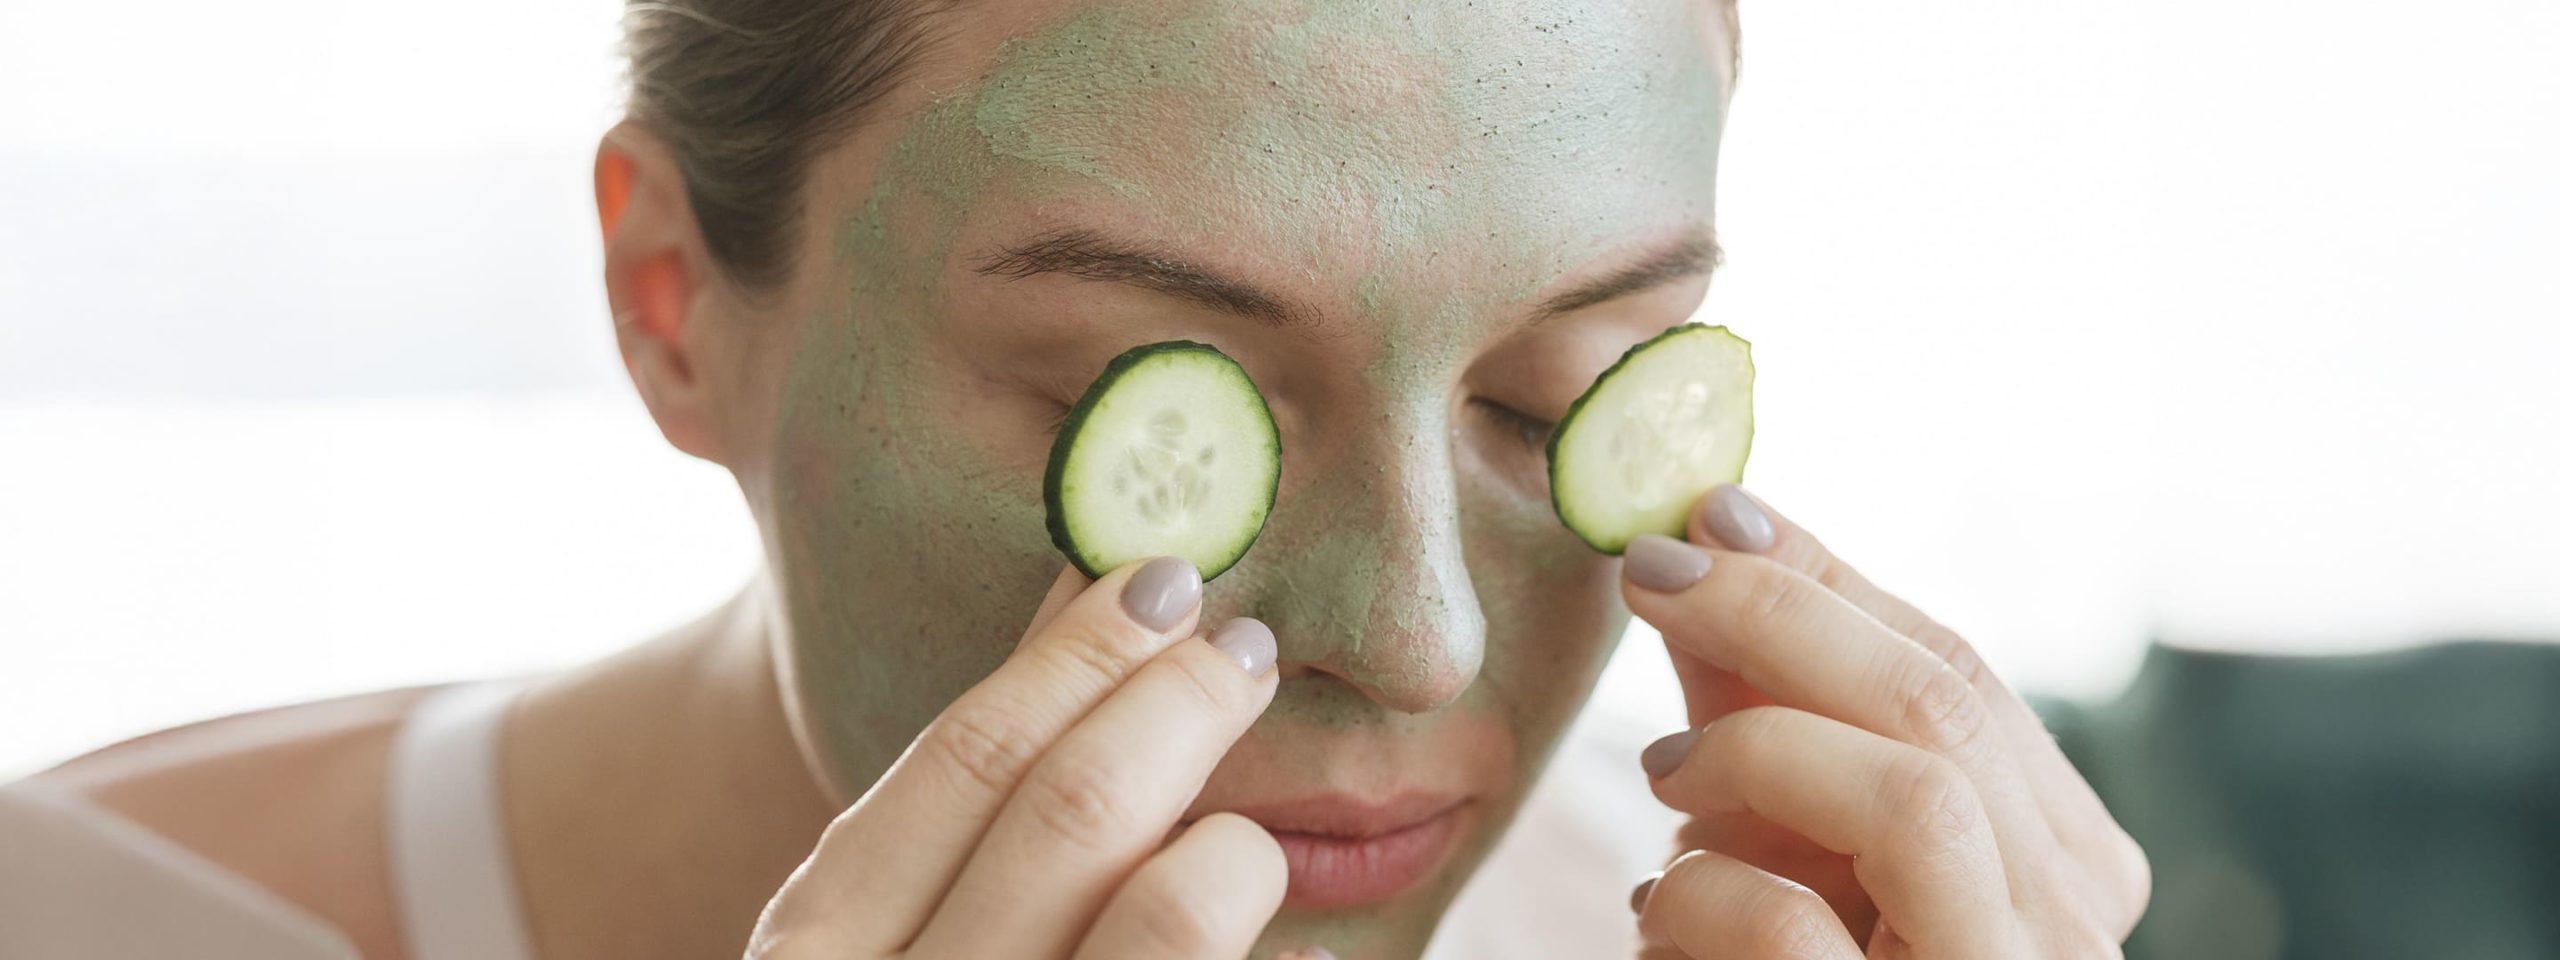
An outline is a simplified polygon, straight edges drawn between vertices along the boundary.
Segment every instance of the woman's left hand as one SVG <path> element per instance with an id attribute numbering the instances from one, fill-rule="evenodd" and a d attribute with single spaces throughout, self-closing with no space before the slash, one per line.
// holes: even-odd
<path id="1" fill-rule="evenodd" d="M 1663 633 L 1683 684 L 1694 729 L 1659 740 L 1643 756 L 1657 797 L 1694 818 L 1682 832 L 1683 854 L 1634 893 L 1648 958 L 1912 958 L 1916 960 L 2070 960 L 2114 957 L 2148 901 L 2149 875 L 2145 859 L 2030 711 L 1955 634 L 1864 579 L 1815 540 L 1736 487 L 1714 490 L 1692 515 L 1687 543 L 1657 536 L 1640 539 L 1626 553 L 1624 593 L 1632 610 Z"/>

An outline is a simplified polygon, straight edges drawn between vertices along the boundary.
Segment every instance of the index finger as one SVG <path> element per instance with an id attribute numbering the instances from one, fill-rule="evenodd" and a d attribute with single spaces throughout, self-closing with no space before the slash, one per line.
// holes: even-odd
<path id="1" fill-rule="evenodd" d="M 936 717 L 872 788 L 830 824 L 811 857 L 778 895 L 767 923 L 788 929 L 801 909 L 822 917 L 858 903 L 865 917 L 827 945 L 830 951 L 892 950 L 913 939 L 1026 773 L 1054 742 L 1142 666 L 1196 628 L 1201 584 L 1198 571 L 1184 559 L 1164 557 L 1114 570 L 1080 593 L 1070 592 L 1081 575 L 1067 569 L 1021 644 L 1005 662 Z"/>
<path id="2" fill-rule="evenodd" d="M 1725 485 L 1710 491 L 1691 513 L 1687 530 L 1688 542 L 1765 556 L 1812 579 L 1877 620 L 1938 656 L 1988 695 L 1996 693 L 2016 699 L 1961 637 L 1900 598 L 1875 585 L 1856 569 L 1832 553 L 1819 539 L 1738 485 Z"/>
<path id="3" fill-rule="evenodd" d="M 959 958 L 1042 956 L 1086 930 L 1130 873 L 1162 845 L 1219 762 L 1267 706 L 1275 689 L 1276 642 L 1265 624 L 1240 617 L 1199 641 L 1182 642 L 1149 662 L 1050 748 L 1030 770 L 908 953 L 910 957 Z"/>
<path id="4" fill-rule="evenodd" d="M 2135 887 L 2148 887 L 2147 868 L 2137 845 L 2116 824 L 2099 797 L 2068 760 L 2033 710 L 1987 666 L 1966 640 L 1907 601 L 1879 587 L 1828 549 L 1817 537 L 1739 486 L 1725 485 L 1709 492 L 1691 513 L 1687 537 L 1693 544 L 1720 544 L 1729 549 L 1764 556 L 1815 581 L 1861 611 L 1940 658 L 1975 688 L 2019 758 L 2026 780 L 2060 840 L 2091 855 L 2109 875 L 2131 877 Z M 2138 908 L 2115 920 L 2128 928 Z"/>
<path id="5" fill-rule="evenodd" d="M 1939 754 L 1963 770 L 1977 786 L 2010 866 L 2023 872 L 2042 867 L 2055 839 L 1980 692 L 1946 663 L 1804 575 L 1756 555 L 1706 550 L 1650 534 L 1630 545 L 1624 591 L 1631 610 L 1661 631 L 1666 641 L 1734 673 L 1777 703 L 1830 717 Z M 1676 566 L 1684 571 L 1685 584 L 1665 575 Z"/>

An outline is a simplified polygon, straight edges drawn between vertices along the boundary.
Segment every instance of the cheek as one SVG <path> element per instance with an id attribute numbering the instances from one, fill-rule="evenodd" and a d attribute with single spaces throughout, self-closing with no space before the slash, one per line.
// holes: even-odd
<path id="1" fill-rule="evenodd" d="M 1591 550 L 1567 532 L 1544 501 L 1527 499 L 1503 479 L 1478 475 L 1461 478 L 1467 567 L 1485 616 L 1488 638 L 1484 669 L 1476 690 L 1485 706 L 1506 716 L 1521 736 L 1523 756 L 1537 756 L 1581 705 L 1623 630 L 1627 615 L 1616 586 L 1616 561 Z"/>
<path id="2" fill-rule="evenodd" d="M 917 343 L 888 343 L 878 328 L 860 350 L 848 322 L 842 330 L 814 338 L 784 393 L 774 507 L 765 524 L 786 598 L 796 715 L 842 785 L 857 793 L 949 702 L 1002 660 L 1057 569 L 1040 522 L 1038 476 L 997 462 L 965 425 L 952 422 L 947 395 L 963 384 L 926 363 L 864 361 L 865 356 L 914 357 Z"/>

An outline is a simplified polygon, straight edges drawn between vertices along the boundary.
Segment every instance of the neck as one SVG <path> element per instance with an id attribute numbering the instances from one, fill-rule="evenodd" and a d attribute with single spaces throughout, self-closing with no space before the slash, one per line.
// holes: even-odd
<path id="1" fill-rule="evenodd" d="M 501 768 L 511 850 L 537 954 L 547 958 L 737 957 L 764 903 L 810 851 L 838 805 L 828 802 L 786 721 L 773 660 L 775 611 L 771 591 L 760 580 L 712 614 L 640 647 L 543 684 L 518 701 L 505 723 Z"/>

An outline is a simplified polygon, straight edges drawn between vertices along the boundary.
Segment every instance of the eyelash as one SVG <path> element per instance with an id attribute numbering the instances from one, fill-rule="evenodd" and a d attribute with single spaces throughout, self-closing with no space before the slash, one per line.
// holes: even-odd
<path id="1" fill-rule="evenodd" d="M 1469 400 L 1470 404 L 1477 407 L 1512 439 L 1531 450 L 1543 451 L 1554 429 L 1554 423 L 1527 415 L 1505 405 L 1480 398 Z"/>

